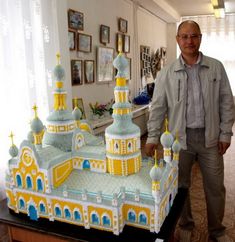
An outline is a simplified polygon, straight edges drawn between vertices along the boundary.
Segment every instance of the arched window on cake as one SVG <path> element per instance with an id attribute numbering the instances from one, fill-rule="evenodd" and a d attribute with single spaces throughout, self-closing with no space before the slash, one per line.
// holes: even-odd
<path id="1" fill-rule="evenodd" d="M 129 210 L 131 211 L 128 211 L 128 221 L 131 222 L 136 222 L 136 214 L 133 210 Z"/>
<path id="2" fill-rule="evenodd" d="M 139 224 L 146 225 L 147 225 L 147 217 L 145 212 L 141 212 L 139 216 Z"/>
<path id="3" fill-rule="evenodd" d="M 41 202 L 39 206 L 39 209 L 40 213 L 44 214 L 45 212 L 46 214 L 46 208 L 43 202 Z"/>
<path id="4" fill-rule="evenodd" d="M 26 180 L 26 184 L 28 189 L 32 189 L 32 180 L 30 176 L 27 176 Z"/>
<path id="5" fill-rule="evenodd" d="M 129 152 L 131 152 L 133 149 L 132 150 L 133 146 L 131 141 L 128 141 L 127 150 Z"/>
<path id="6" fill-rule="evenodd" d="M 86 169 L 84 170 L 88 169 L 89 171 L 90 167 L 90 163 L 89 160 L 84 160 L 83 163 L 83 169 Z"/>
<path id="7" fill-rule="evenodd" d="M 16 176 L 16 182 L 18 187 L 22 187 L 22 181 L 21 176 L 22 175 L 18 174 Z"/>
<path id="8" fill-rule="evenodd" d="M 55 214 L 57 217 L 61 217 L 61 213 L 62 215 L 61 210 L 57 205 L 55 208 Z"/>
<path id="9" fill-rule="evenodd" d="M 71 214 L 69 209 L 67 208 L 65 208 L 64 211 L 64 215 L 66 219 L 71 219 Z"/>
<path id="10" fill-rule="evenodd" d="M 42 180 L 43 179 L 39 178 L 37 180 L 37 191 L 41 192 L 42 190 L 43 192 L 43 187 Z"/>
<path id="11" fill-rule="evenodd" d="M 91 222 L 92 224 L 96 224 L 96 225 L 100 224 L 99 218 L 97 213 L 95 212 L 93 212 L 91 216 Z"/>
<path id="12" fill-rule="evenodd" d="M 79 221 L 81 221 L 81 216 L 79 211 L 77 210 L 75 211 L 74 212 L 74 220 Z"/>
<path id="13" fill-rule="evenodd" d="M 102 222 L 103 226 L 108 227 L 112 226 L 111 225 L 110 217 L 106 214 L 102 216 Z"/>
<path id="14" fill-rule="evenodd" d="M 19 208 L 21 209 L 25 209 L 25 202 L 23 198 L 20 198 L 19 201 Z"/>
<path id="15" fill-rule="evenodd" d="M 114 148 L 114 152 L 118 152 L 119 150 L 119 145 L 117 141 L 115 141 Z"/>

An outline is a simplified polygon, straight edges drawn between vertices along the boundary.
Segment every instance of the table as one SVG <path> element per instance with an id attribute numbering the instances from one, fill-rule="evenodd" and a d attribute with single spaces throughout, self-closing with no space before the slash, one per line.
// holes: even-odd
<path id="1" fill-rule="evenodd" d="M 8 226 L 9 234 L 11 238 L 11 241 L 36 242 L 50 241 L 51 242 L 77 241 L 84 242 L 150 242 L 161 241 L 168 242 L 173 241 L 174 231 L 182 210 L 188 191 L 184 188 L 179 188 L 172 207 L 158 234 L 149 232 L 149 231 L 129 226 L 125 226 L 123 231 L 118 237 L 112 233 L 93 229 L 87 229 L 75 225 L 62 223 L 57 221 L 51 222 L 49 220 L 40 218 L 38 221 L 31 221 L 28 216 L 24 214 L 16 214 L 8 209 L 6 199 L 0 202 L 0 222 Z"/>

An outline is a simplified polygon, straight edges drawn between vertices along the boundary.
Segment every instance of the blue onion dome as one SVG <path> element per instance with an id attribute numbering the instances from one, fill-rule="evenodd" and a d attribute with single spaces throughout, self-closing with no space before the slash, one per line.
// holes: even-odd
<path id="1" fill-rule="evenodd" d="M 72 114 L 74 118 L 74 120 L 80 120 L 82 116 L 82 114 L 81 110 L 77 107 L 75 107 L 72 113 Z"/>
<path id="2" fill-rule="evenodd" d="M 13 144 L 10 148 L 9 150 L 9 154 L 10 154 L 12 158 L 17 156 L 18 154 L 18 150 L 17 146 Z"/>
<path id="3" fill-rule="evenodd" d="M 116 77 L 121 77 L 125 78 L 127 76 L 127 72 L 128 62 L 126 58 L 124 57 L 122 53 L 119 53 L 116 58 L 115 58 L 113 62 L 113 66 L 118 70 Z"/>
<path id="4" fill-rule="evenodd" d="M 173 136 L 168 130 L 168 121 L 169 120 L 165 119 L 165 132 L 161 135 L 160 140 L 160 141 L 164 148 L 171 148 L 172 145 L 174 141 L 174 137 Z"/>
<path id="5" fill-rule="evenodd" d="M 60 55 L 58 52 L 56 56 L 57 58 L 57 64 L 54 69 L 53 74 L 54 72 L 54 76 L 56 80 L 57 81 L 61 81 L 63 80 L 65 76 L 65 72 L 63 68 L 60 63 Z"/>
<path id="6" fill-rule="evenodd" d="M 30 143 L 34 143 L 34 140 L 33 131 L 29 131 L 27 135 L 27 139 Z"/>
<path id="7" fill-rule="evenodd" d="M 63 81 L 63 80 L 65 76 L 65 72 L 63 68 L 59 63 L 58 65 L 56 65 L 53 72 L 54 74 L 55 79 L 58 81 Z"/>
<path id="8" fill-rule="evenodd" d="M 31 125 L 31 129 L 35 134 L 36 132 L 36 134 L 41 132 L 44 128 L 44 126 L 41 120 L 37 117 L 36 117 L 32 120 Z"/>
<path id="9" fill-rule="evenodd" d="M 161 168 L 155 165 L 151 168 L 151 169 L 149 174 L 152 180 L 155 181 L 160 181 L 162 177 L 163 172 Z"/>
<path id="10" fill-rule="evenodd" d="M 172 147 L 173 152 L 175 153 L 179 153 L 179 152 L 181 148 L 181 146 L 178 140 L 179 139 L 176 139 L 173 144 Z"/>

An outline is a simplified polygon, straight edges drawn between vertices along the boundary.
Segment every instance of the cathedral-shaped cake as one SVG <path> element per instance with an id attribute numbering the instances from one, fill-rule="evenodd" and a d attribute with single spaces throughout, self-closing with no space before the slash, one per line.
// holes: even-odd
<path id="1" fill-rule="evenodd" d="M 131 105 L 128 100 L 129 91 L 125 81 L 127 61 L 121 52 L 114 61 L 114 65 L 118 70 L 114 92 L 115 100 L 113 107 L 113 123 L 105 130 L 105 140 L 92 134 L 92 128 L 86 120 L 81 120 L 81 112 L 76 106 L 72 113 L 67 110 L 66 99 L 66 92 L 63 88 L 64 76 L 64 70 L 60 64 L 60 59 L 58 55 L 58 63 L 54 70 L 54 75 L 56 79 L 54 95 L 54 110 L 50 113 L 45 127 L 38 116 L 36 104 L 34 108 L 34 117 L 31 122 L 31 128 L 26 139 L 21 143 L 19 151 L 13 141 L 13 134 L 11 133 L 12 144 L 9 151 L 11 157 L 6 174 L 6 191 L 8 207 L 16 213 L 25 213 L 33 220 L 41 218 L 46 218 L 52 221 L 56 220 L 85 227 L 86 229 L 93 228 L 112 232 L 117 235 L 122 232 L 125 225 L 146 229 L 152 232 L 158 232 L 173 203 L 177 191 L 178 179 L 178 163 L 180 146 L 177 137 L 175 141 L 166 124 L 166 129 L 161 138 L 161 142 L 164 148 L 164 159 L 158 161 L 156 154 L 154 158 L 142 159 L 140 148 L 140 129 L 132 121 Z"/>

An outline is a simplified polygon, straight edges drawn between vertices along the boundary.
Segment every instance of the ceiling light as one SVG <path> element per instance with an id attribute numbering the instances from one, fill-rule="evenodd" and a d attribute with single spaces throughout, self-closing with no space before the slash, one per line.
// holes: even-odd
<path id="1" fill-rule="evenodd" d="M 213 6 L 213 7 L 217 7 L 219 5 L 218 0 L 211 0 L 211 2 Z"/>
<path id="2" fill-rule="evenodd" d="M 214 8 L 214 14 L 216 18 L 224 18 L 225 16 L 225 9 L 223 8 Z"/>

